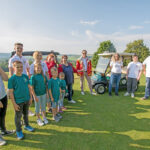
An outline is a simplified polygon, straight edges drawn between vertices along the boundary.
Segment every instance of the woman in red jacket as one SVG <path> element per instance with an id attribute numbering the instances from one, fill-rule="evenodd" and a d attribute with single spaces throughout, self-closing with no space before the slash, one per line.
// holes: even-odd
<path id="1" fill-rule="evenodd" d="M 82 51 L 82 55 L 76 62 L 76 68 L 78 72 L 78 74 L 80 77 L 80 78 L 81 94 L 84 95 L 85 95 L 83 87 L 84 80 L 84 76 L 85 77 L 88 83 L 89 88 L 92 95 L 96 95 L 97 94 L 93 92 L 92 87 L 91 80 L 90 76 L 92 75 L 92 69 L 91 60 L 88 59 L 87 55 L 87 51 L 85 50 Z"/>
<path id="2" fill-rule="evenodd" d="M 51 69 L 52 67 L 57 67 L 58 68 L 58 69 L 58 73 L 62 72 L 62 68 L 58 66 L 58 67 L 57 66 L 56 60 L 56 56 L 52 53 L 48 55 L 45 62 L 47 64 L 49 77 L 50 79 L 52 77 L 51 73 Z"/>

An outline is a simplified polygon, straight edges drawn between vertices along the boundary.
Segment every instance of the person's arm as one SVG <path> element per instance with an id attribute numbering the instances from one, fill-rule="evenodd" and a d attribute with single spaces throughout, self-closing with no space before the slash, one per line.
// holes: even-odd
<path id="1" fill-rule="evenodd" d="M 142 70 L 141 70 L 138 75 L 137 79 L 139 82 L 142 72 Z"/>
<path id="2" fill-rule="evenodd" d="M 13 68 L 11 67 L 9 67 L 9 77 L 11 77 L 12 76 L 14 72 L 13 73 Z"/>
<path id="3" fill-rule="evenodd" d="M 146 66 L 147 65 L 143 64 L 143 73 L 146 77 Z"/>
<path id="4" fill-rule="evenodd" d="M 0 74 L 2 78 L 2 80 L 7 81 L 8 81 L 8 77 L 6 73 L 5 73 L 1 67 L 0 68 Z"/>
<path id="5" fill-rule="evenodd" d="M 30 77 L 30 67 L 28 61 L 26 59 L 26 71 L 28 76 Z"/>
<path id="6" fill-rule="evenodd" d="M 34 86 L 32 86 L 30 85 L 31 92 L 35 101 L 38 102 L 38 99 L 36 95 L 34 90 Z"/>
<path id="7" fill-rule="evenodd" d="M 29 91 L 30 97 L 29 103 L 31 106 L 32 102 L 32 90 L 30 85 L 28 84 Z"/>
<path id="8" fill-rule="evenodd" d="M 49 92 L 52 103 L 53 101 L 54 103 L 54 99 L 52 95 L 51 89 L 49 89 Z"/>
<path id="9" fill-rule="evenodd" d="M 14 98 L 13 89 L 9 89 L 10 98 L 15 110 L 16 111 L 20 111 L 20 109 L 19 105 L 17 105 Z"/>
<path id="10" fill-rule="evenodd" d="M 0 108 L 3 108 L 3 105 L 1 101 L 0 102 Z"/>

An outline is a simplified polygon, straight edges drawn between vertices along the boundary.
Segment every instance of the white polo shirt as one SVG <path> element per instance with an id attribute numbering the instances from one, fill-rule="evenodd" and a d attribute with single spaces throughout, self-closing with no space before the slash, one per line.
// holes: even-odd
<path id="1" fill-rule="evenodd" d="M 146 65 L 146 77 L 150 77 L 150 56 L 149 56 L 144 60 L 143 65 Z"/>
<path id="2" fill-rule="evenodd" d="M 45 75 L 47 71 L 48 73 L 48 68 L 45 62 L 41 62 L 42 68 L 44 75 Z M 30 73 L 31 75 L 34 74 L 34 64 L 37 62 L 33 62 L 30 67 Z"/>
<path id="3" fill-rule="evenodd" d="M 139 62 L 133 62 L 133 61 L 129 63 L 127 67 L 128 71 L 129 69 L 128 77 L 131 78 L 137 78 L 139 74 L 139 73 L 142 69 L 142 64 Z"/>
<path id="4" fill-rule="evenodd" d="M 29 68 L 29 64 L 27 60 L 24 56 L 19 57 L 16 53 L 12 58 L 9 59 L 9 63 L 8 67 L 13 67 L 13 63 L 14 61 L 18 61 L 22 62 L 23 66 L 23 72 L 22 73 L 27 75 L 27 73 L 26 69 Z"/>
<path id="5" fill-rule="evenodd" d="M 4 84 L 2 78 L 0 74 L 0 99 L 4 98 L 6 95 Z"/>

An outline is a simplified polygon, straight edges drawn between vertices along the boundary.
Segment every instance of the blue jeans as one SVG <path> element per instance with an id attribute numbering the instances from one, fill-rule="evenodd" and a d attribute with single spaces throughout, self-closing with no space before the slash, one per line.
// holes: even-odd
<path id="1" fill-rule="evenodd" d="M 72 99 L 72 84 L 68 84 L 67 86 L 68 90 L 68 101 L 71 101 Z"/>
<path id="2" fill-rule="evenodd" d="M 109 85 L 109 93 L 113 92 L 112 91 L 112 86 L 114 82 L 115 84 L 115 93 L 118 94 L 119 84 L 121 78 L 121 74 L 112 73 L 110 78 Z"/>
<path id="3" fill-rule="evenodd" d="M 145 98 L 148 98 L 150 95 L 150 77 L 146 77 L 146 83 L 145 94 Z"/>

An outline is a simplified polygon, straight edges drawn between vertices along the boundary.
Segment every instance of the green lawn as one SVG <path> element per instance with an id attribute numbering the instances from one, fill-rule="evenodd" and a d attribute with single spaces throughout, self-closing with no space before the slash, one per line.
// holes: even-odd
<path id="1" fill-rule="evenodd" d="M 86 87 L 86 95 L 82 96 L 80 93 L 79 79 L 76 78 L 74 86 L 75 93 L 73 99 L 78 102 L 75 104 L 68 104 L 66 100 L 65 103 L 68 109 L 66 111 L 63 115 L 63 119 L 58 123 L 52 121 L 47 125 L 40 127 L 36 124 L 36 117 L 30 117 L 30 124 L 35 128 L 35 132 L 31 133 L 24 131 L 25 135 L 25 139 L 21 141 L 17 140 L 15 135 L 5 137 L 8 143 L 5 147 L 0 147 L 0 149 L 23 150 L 31 149 L 42 150 L 46 149 L 57 150 L 146 150 L 150 150 L 150 100 L 144 101 L 140 100 L 144 93 L 144 76 L 141 82 L 140 87 L 134 99 L 124 97 L 123 95 L 125 91 L 120 92 L 120 96 L 118 97 L 115 96 L 109 97 L 107 93 L 103 95 L 91 96 L 88 91 L 87 84 Z M 14 129 L 14 111 L 12 106 L 10 102 L 9 102 L 6 120 L 7 129 Z M 50 113 L 47 119 L 51 120 L 52 117 Z M 34 106 L 32 106 L 32 110 L 34 110 Z"/>

